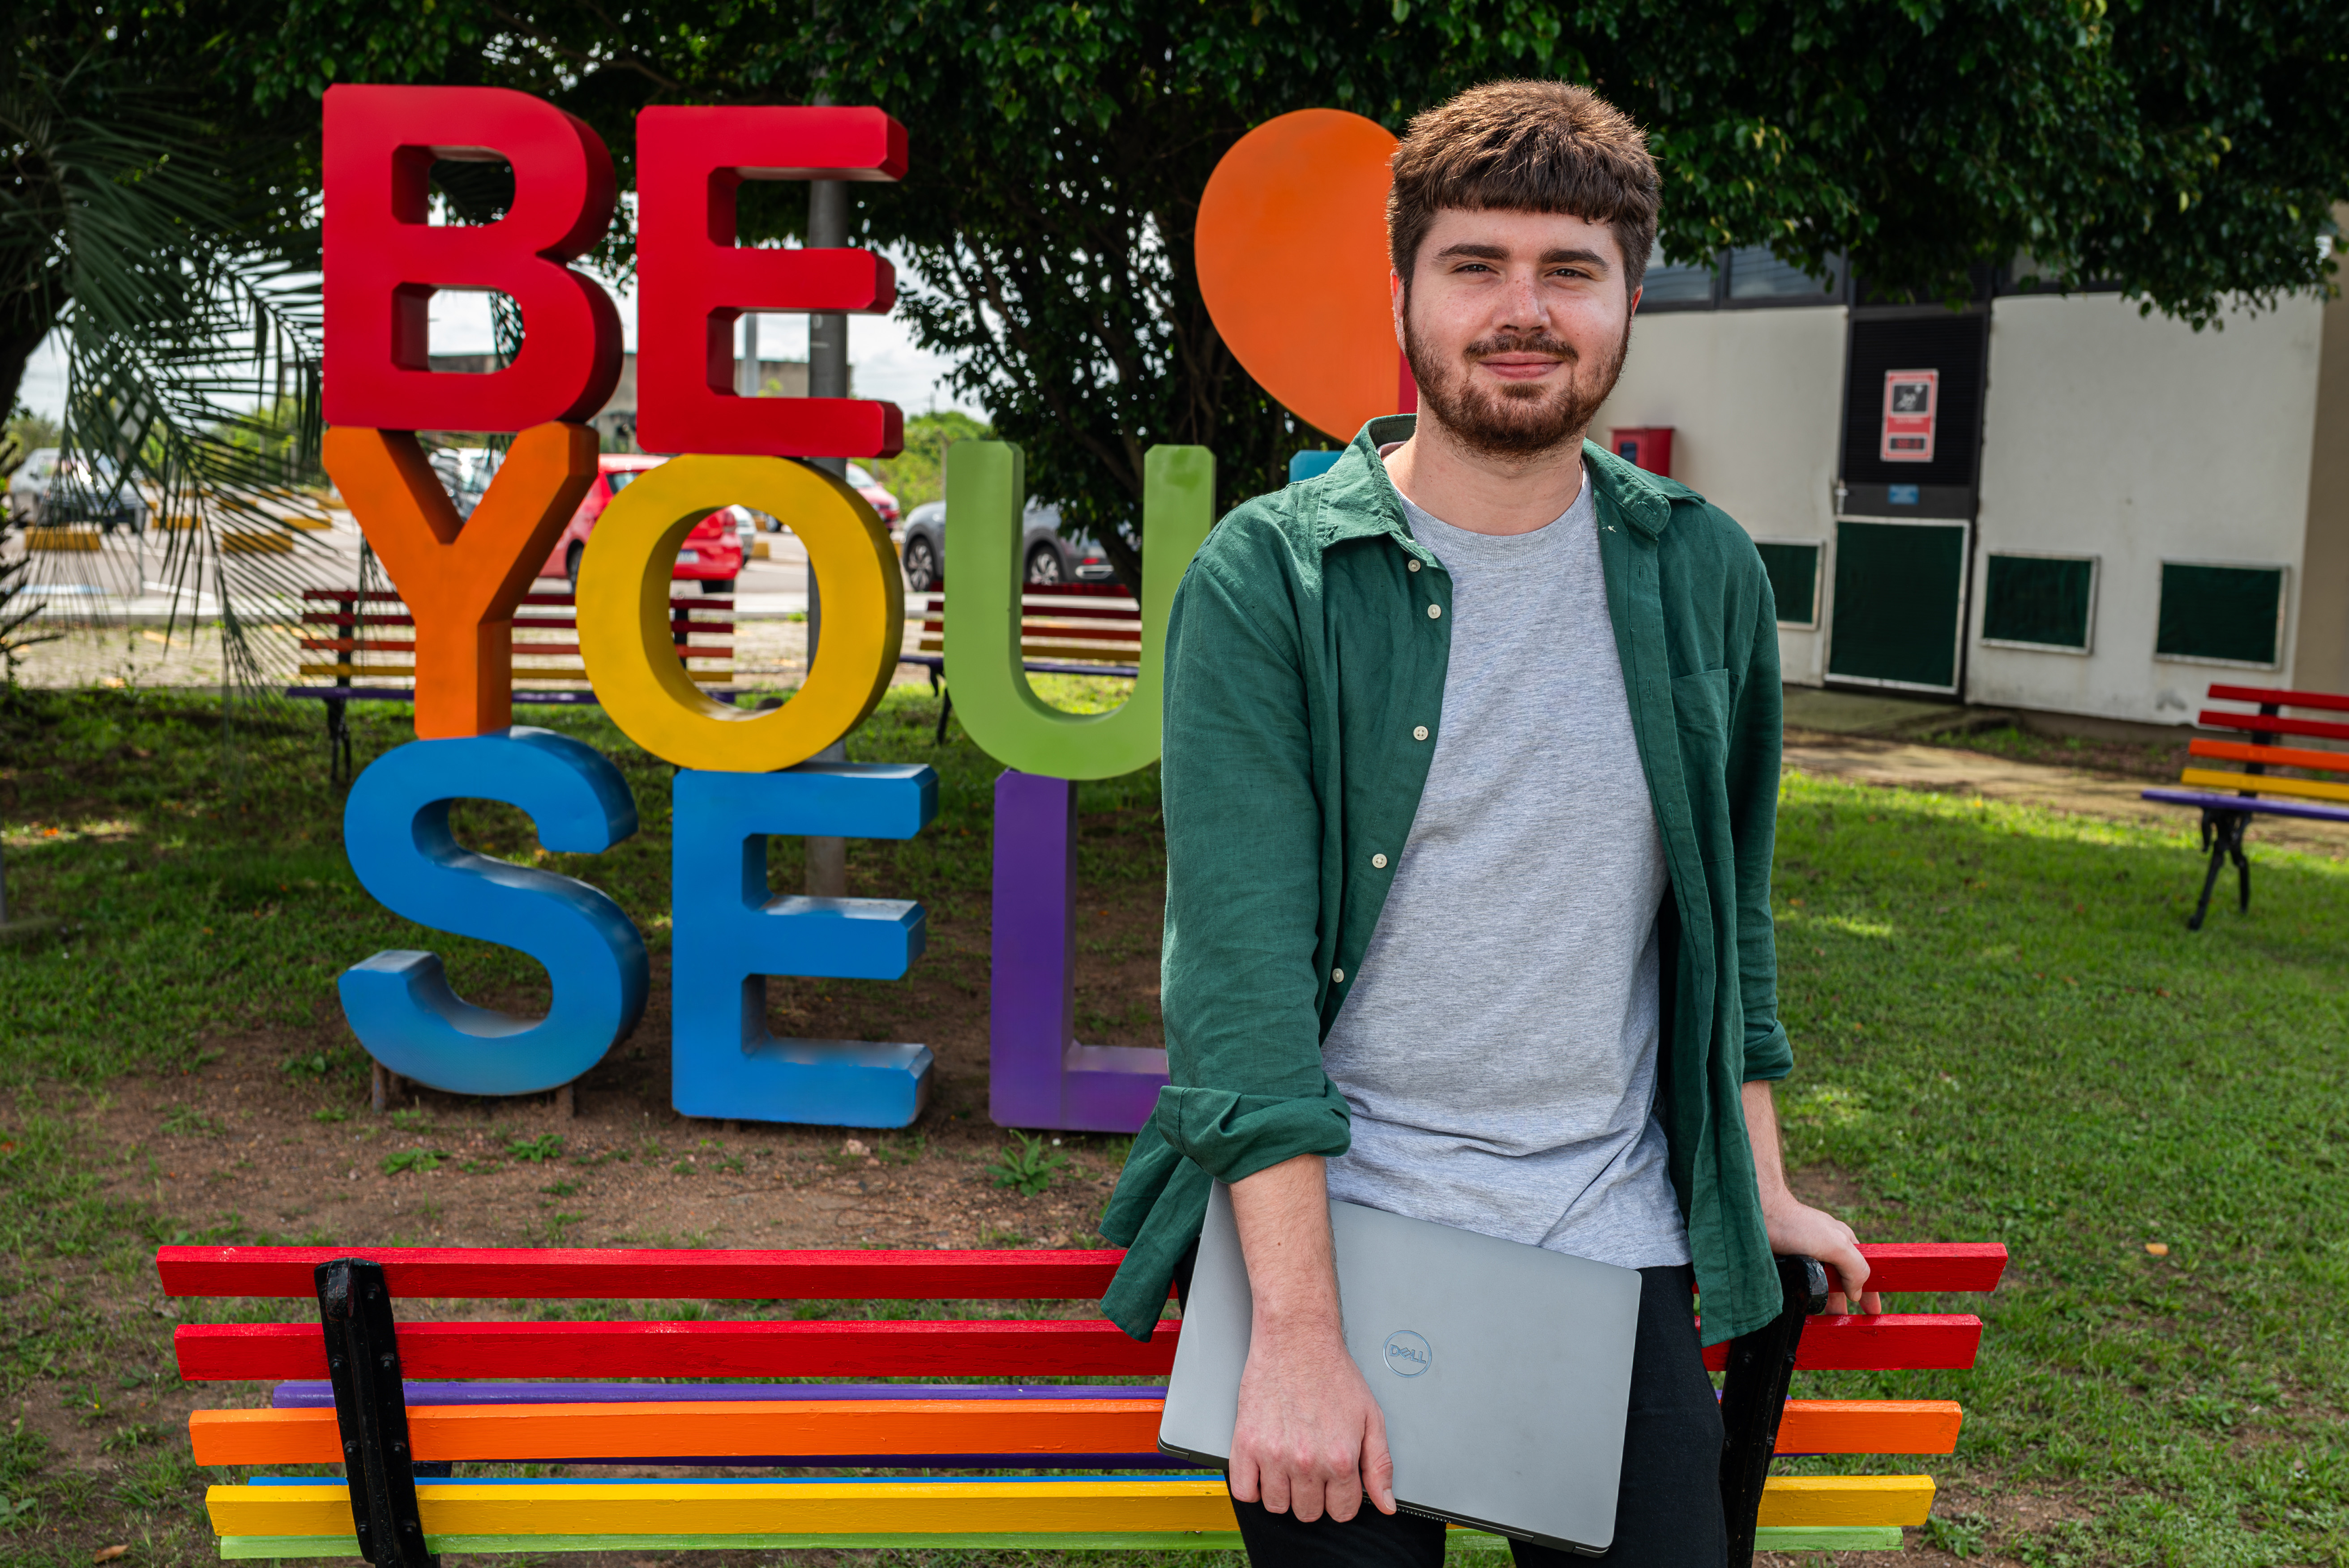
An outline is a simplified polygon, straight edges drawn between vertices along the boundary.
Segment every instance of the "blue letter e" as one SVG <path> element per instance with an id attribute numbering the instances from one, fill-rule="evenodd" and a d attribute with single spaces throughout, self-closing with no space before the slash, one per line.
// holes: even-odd
<path id="1" fill-rule="evenodd" d="M 808 763 L 786 771 L 761 774 L 679 770 L 673 788 L 672 1104 L 686 1116 L 879 1128 L 908 1126 L 917 1118 L 928 1092 L 933 1053 L 921 1044 L 775 1038 L 767 1027 L 764 976 L 794 975 L 893 980 L 902 977 L 926 941 L 922 905 L 906 901 L 769 896 L 766 864 L 769 834 L 911 839 L 936 816 L 937 779 L 927 766 Z"/>
<path id="2" fill-rule="evenodd" d="M 367 1050 L 388 1069 L 447 1092 L 502 1096 L 543 1091 L 569 1082 L 591 1067 L 638 1020 L 647 996 L 649 967 L 640 934 L 613 900 L 579 881 L 468 851 L 456 843 L 448 826 L 450 801 L 467 797 L 504 802 L 530 813 L 545 848 L 572 852 L 598 853 L 636 830 L 636 802 L 618 769 L 594 748 L 548 730 L 518 727 L 477 737 L 415 741 L 379 757 L 355 782 L 346 808 L 346 851 L 361 885 L 393 912 L 429 927 L 518 948 L 546 966 L 554 998 L 549 1016 L 536 1023 L 465 1003 L 452 994 L 436 954 L 386 951 L 344 972 L 339 985 L 347 1019 Z"/>

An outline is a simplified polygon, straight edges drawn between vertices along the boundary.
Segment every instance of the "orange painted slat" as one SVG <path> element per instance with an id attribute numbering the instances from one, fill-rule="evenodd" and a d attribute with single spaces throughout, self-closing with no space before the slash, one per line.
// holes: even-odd
<path id="1" fill-rule="evenodd" d="M 534 1461 L 689 1457 L 977 1454 L 1032 1455 L 1148 1453 L 1155 1448 L 1162 1400 L 1032 1400 L 1029 1401 L 872 1400 L 413 1407 L 409 1413 L 411 1439 L 419 1460 Z M 1780 1430 L 1777 1449 L 1788 1453 L 1945 1453 L 1952 1451 L 1962 1418 L 1960 1406 L 1949 1401 L 1789 1400 Z M 329 1408 L 194 1411 L 190 1421 L 194 1460 L 204 1465 L 334 1463 L 342 1458 L 335 1412 Z"/>
<path id="2" fill-rule="evenodd" d="M 2349 752 L 2254 745 L 2250 743 L 2195 738 L 2189 745 L 2190 756 L 2302 769 L 2319 771 L 2349 771 Z"/>
<path id="3" fill-rule="evenodd" d="M 1962 1408 L 1952 1400 L 1881 1401 L 1792 1399 L 1787 1402 L 1777 1439 L 1776 1452 L 1794 1454 L 1829 1453 L 1889 1454 L 1952 1453 L 1962 1420 Z"/>
<path id="4" fill-rule="evenodd" d="M 874 1400 L 415 1407 L 409 1410 L 410 1439 L 419 1460 L 584 1460 L 667 1456 L 1034 1454 L 1043 1460 L 1059 1454 L 1149 1453 L 1155 1449 L 1161 1400 L 1073 1399 L 1029 1401 Z M 191 1438 L 199 1464 L 332 1463 L 342 1458 L 335 1411 L 314 1409 L 199 1410 L 191 1417 Z"/>

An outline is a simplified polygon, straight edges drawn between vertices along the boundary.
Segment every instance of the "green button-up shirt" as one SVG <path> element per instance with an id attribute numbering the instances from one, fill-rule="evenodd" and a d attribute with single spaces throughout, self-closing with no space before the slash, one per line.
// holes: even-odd
<path id="1" fill-rule="evenodd" d="M 1412 434 L 1413 417 L 1371 421 L 1327 474 L 1245 503 L 1219 522 L 1188 570 L 1174 603 L 1165 645 L 1164 801 L 1169 865 L 1162 999 L 1171 1080 L 1133 1146 L 1102 1227 L 1129 1252 L 1102 1304 L 1106 1314 L 1137 1339 L 1153 1332 L 1177 1263 L 1200 1233 L 1212 1180 L 1235 1181 L 1300 1154 L 1340 1155 L 1350 1145 L 1349 1107 L 1324 1071 L 1319 1051 L 1374 930 L 1392 875 L 1371 866 L 1371 850 L 1403 844 L 1414 819 L 1439 729 L 1451 635 L 1451 580 L 1413 535 L 1377 449 Z M 1671 887 L 1660 916 L 1664 985 L 1657 1101 L 1702 1301 L 1706 1343 L 1759 1328 L 1782 1307 L 1741 1102 L 1742 1083 L 1785 1077 L 1792 1053 L 1777 1017 L 1769 886 L 1782 741 L 1775 603 L 1758 552 L 1736 522 L 1692 491 L 1587 445 L 1611 623 Z M 1464 1039 L 1429 1042 L 1430 1051 L 1475 1048 Z M 1568 801 L 1555 830 L 1580 831 Z"/>

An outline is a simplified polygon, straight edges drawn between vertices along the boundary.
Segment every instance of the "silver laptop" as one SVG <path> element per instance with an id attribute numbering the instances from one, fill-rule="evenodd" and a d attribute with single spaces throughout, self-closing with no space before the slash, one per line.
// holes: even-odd
<path id="1" fill-rule="evenodd" d="M 1585 1554 L 1601 1553 L 1612 1543 L 1641 1280 L 1638 1272 L 1335 1201 L 1330 1203 L 1346 1342 L 1385 1415 L 1398 1508 Z M 1253 1310 L 1227 1187 L 1217 1182 L 1211 1198 L 1164 1406 L 1158 1445 L 1164 1452 L 1219 1467 L 1228 1462 Z"/>

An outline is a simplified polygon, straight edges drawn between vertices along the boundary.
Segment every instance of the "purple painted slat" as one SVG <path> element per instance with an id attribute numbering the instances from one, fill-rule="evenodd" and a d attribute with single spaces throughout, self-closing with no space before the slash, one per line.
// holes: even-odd
<path id="1" fill-rule="evenodd" d="M 2142 790 L 2142 799 L 2164 803 L 2333 821 L 2349 821 L 2349 809 L 2269 798 L 2253 798 L 2173 789 Z"/>
<path id="2" fill-rule="evenodd" d="M 1102 1386 L 697 1383 L 409 1380 L 402 1386 L 408 1405 L 499 1405 L 864 1399 L 947 1399 L 1010 1400 L 1093 1398 L 1128 1399 L 1164 1398 L 1164 1387 Z M 330 1382 L 295 1378 L 276 1384 L 270 1403 L 277 1408 L 330 1408 L 334 1402 Z"/>
<path id="3" fill-rule="evenodd" d="M 990 1001 L 990 1116 L 999 1126 L 1132 1133 L 1147 1122 L 1167 1075 L 1164 1050 L 1078 1045 L 1074 1040 L 1076 783 L 1007 769 L 996 783 Z"/>

